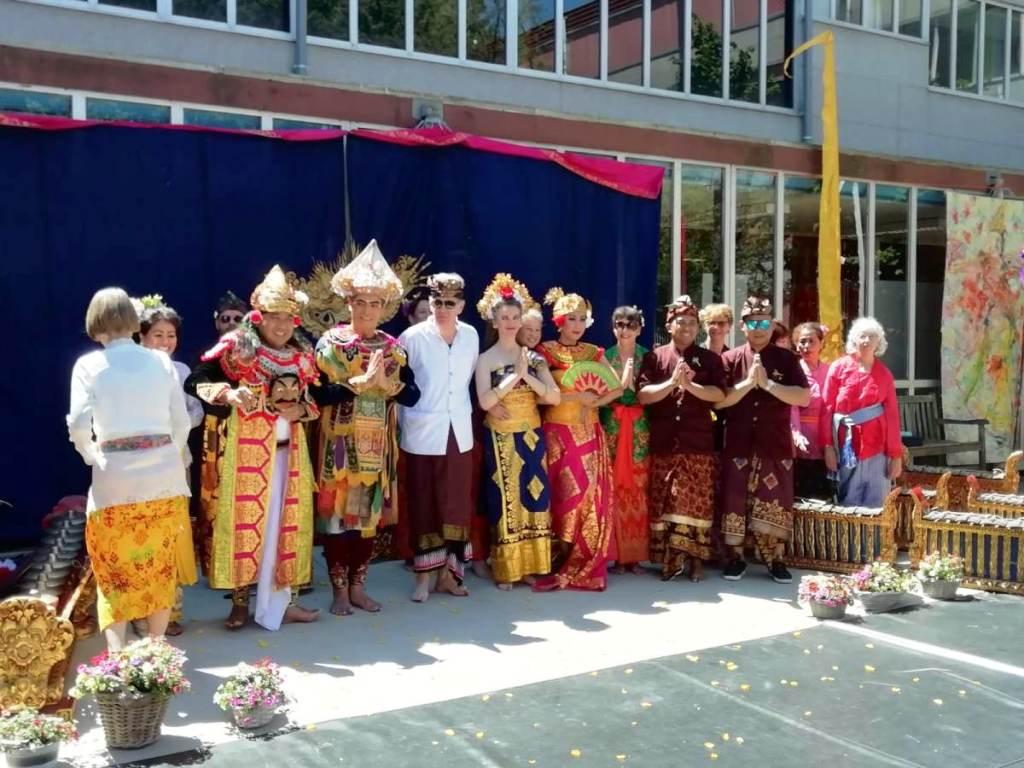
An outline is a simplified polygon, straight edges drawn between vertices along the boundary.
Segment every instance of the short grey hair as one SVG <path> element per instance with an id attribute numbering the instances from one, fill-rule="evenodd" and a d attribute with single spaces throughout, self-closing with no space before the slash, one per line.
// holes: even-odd
<path id="1" fill-rule="evenodd" d="M 854 353 L 857 349 L 856 339 L 863 333 L 876 337 L 879 341 L 876 356 L 883 356 L 887 349 L 887 341 L 884 328 L 878 320 L 872 317 L 860 317 L 853 322 L 847 334 L 846 347 L 846 353 Z"/>

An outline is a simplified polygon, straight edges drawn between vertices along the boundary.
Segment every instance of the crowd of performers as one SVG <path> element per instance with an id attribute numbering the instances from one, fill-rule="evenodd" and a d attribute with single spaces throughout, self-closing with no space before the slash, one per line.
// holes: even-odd
<path id="1" fill-rule="evenodd" d="M 555 338 L 543 342 L 542 308 L 520 281 L 498 273 L 475 306 L 489 331 L 482 353 L 477 331 L 460 319 L 467 301 L 460 275 L 440 272 L 409 293 L 373 242 L 332 277 L 331 288 L 347 302 L 351 318 L 314 340 L 299 326 L 304 297 L 275 265 L 246 303 L 229 294 L 214 313 L 219 339 L 193 371 L 173 360 L 182 319 L 157 296 L 135 301 L 118 287 L 98 291 L 86 312 L 86 331 L 103 348 L 80 357 L 72 373 L 69 433 L 94 475 L 88 498 L 87 545 L 97 582 L 99 620 L 111 648 L 124 645 L 128 624 L 152 636 L 180 634 L 181 586 L 197 582 L 196 553 L 210 588 L 231 591 L 230 630 L 254 620 L 265 629 L 318 619 L 318 611 L 298 604 L 299 589 L 311 581 L 314 539 L 322 543 L 337 616 L 382 608 L 365 590 L 377 531 L 393 525 L 399 550 L 414 575 L 413 602 L 424 602 L 433 590 L 464 597 L 466 567 L 490 575 L 501 590 L 522 582 L 537 590 L 605 590 L 609 571 L 641 573 L 641 563 L 653 562 L 665 581 L 683 575 L 700 582 L 707 562 L 720 561 L 724 579 L 740 580 L 754 555 L 778 583 L 792 580 L 781 558 L 792 532 L 794 496 L 832 498 L 845 505 L 879 506 L 902 464 L 894 378 L 878 357 L 885 352 L 885 332 L 875 320 L 862 317 L 850 327 L 846 355 L 829 365 L 819 360 L 826 329 L 814 322 L 782 329 L 767 298 L 747 298 L 740 316 L 744 345 L 727 348 L 734 317 L 726 304 L 700 308 L 683 295 L 665 309 L 667 343 L 650 350 L 637 343 L 646 319 L 637 307 L 621 306 L 610 317 L 616 345 L 606 350 L 583 339 L 595 320 L 586 298 L 555 287 L 547 292 Z M 201 425 L 203 436 L 196 487 L 190 489 L 188 433 Z M 396 339 L 378 327 L 400 305 L 410 326 Z M 200 500 L 194 548 L 188 498 Z"/>

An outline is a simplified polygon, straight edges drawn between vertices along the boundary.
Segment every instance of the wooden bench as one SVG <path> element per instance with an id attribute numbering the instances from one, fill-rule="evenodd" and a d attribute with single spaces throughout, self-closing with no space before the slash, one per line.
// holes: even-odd
<path id="1" fill-rule="evenodd" d="M 896 557 L 896 547 L 894 535 L 896 524 L 896 502 L 901 490 L 895 489 L 888 495 L 882 508 L 842 507 L 823 501 L 802 499 L 795 502 L 793 536 L 786 549 L 785 562 L 797 568 L 806 568 L 843 573 L 857 572 L 866 564 L 879 560 L 894 562 Z"/>
<path id="2" fill-rule="evenodd" d="M 986 460 L 986 444 L 985 429 L 988 423 L 987 419 L 946 419 L 941 417 L 937 394 L 907 395 L 898 396 L 901 428 L 904 432 L 909 432 L 923 441 L 921 445 L 905 446 L 910 456 L 947 456 L 951 454 L 963 452 L 977 452 L 979 456 L 978 467 L 983 470 L 987 469 Z M 956 425 L 977 426 L 978 438 L 974 441 L 961 442 L 946 439 L 945 425 Z"/>

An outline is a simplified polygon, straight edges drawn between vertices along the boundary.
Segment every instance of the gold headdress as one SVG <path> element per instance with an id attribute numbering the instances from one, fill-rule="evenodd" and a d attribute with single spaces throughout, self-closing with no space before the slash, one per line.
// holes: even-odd
<path id="1" fill-rule="evenodd" d="M 387 263 L 374 238 L 357 257 L 338 271 L 331 280 L 331 287 L 335 293 L 347 299 L 351 298 L 357 294 L 371 294 L 382 299 L 386 305 L 396 302 L 403 296 L 403 283 Z"/>
<path id="2" fill-rule="evenodd" d="M 586 313 L 586 327 L 589 328 L 594 323 L 591 304 L 579 294 L 566 294 L 561 287 L 553 287 L 547 292 L 543 302 L 548 305 L 553 305 L 553 319 L 556 325 L 561 326 L 564 321 L 564 316 L 570 313 Z"/>
<path id="3" fill-rule="evenodd" d="M 498 273 L 492 280 L 485 290 L 481 299 L 477 304 L 477 309 L 482 318 L 486 321 L 492 321 L 495 308 L 505 301 L 516 301 L 524 311 L 537 306 L 525 285 L 514 279 L 508 273 Z"/>
<path id="4" fill-rule="evenodd" d="M 305 293 L 294 288 L 289 282 L 280 266 L 275 265 L 253 292 L 250 301 L 253 309 L 263 312 L 284 312 L 294 316 L 298 316 L 302 307 L 309 301 Z"/>

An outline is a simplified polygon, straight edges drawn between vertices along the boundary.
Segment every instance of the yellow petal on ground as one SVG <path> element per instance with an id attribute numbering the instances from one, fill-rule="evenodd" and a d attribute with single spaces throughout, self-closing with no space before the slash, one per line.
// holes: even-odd
<path id="1" fill-rule="evenodd" d="M 628 690 L 624 688 L 622 688 L 621 691 L 622 694 L 627 694 L 628 692 Z"/>
<path id="2" fill-rule="evenodd" d="M 741 745 L 745 742 L 744 741 L 743 737 L 736 737 L 735 742 L 737 744 Z"/>
<path id="3" fill-rule="evenodd" d="M 648 709 L 652 707 L 651 703 L 647 701 L 643 701 L 640 706 L 645 709 Z"/>
<path id="4" fill-rule="evenodd" d="M 638 722 L 636 721 L 632 721 L 631 724 L 631 726 L 637 726 L 638 724 Z"/>
<path id="5" fill-rule="evenodd" d="M 800 637 L 802 633 L 800 631 L 797 631 L 793 632 L 793 637 Z"/>
<path id="6" fill-rule="evenodd" d="M 727 662 L 725 660 L 719 659 L 718 661 L 719 665 L 726 665 Z"/>
<path id="7" fill-rule="evenodd" d="M 627 758 L 627 755 L 623 754 L 618 754 L 620 755 L 616 755 L 616 760 L 620 762 L 624 762 Z"/>
<path id="8" fill-rule="evenodd" d="M 803 649 L 803 653 L 806 655 L 810 655 L 811 653 L 812 652 L 808 649 Z"/>
<path id="9" fill-rule="evenodd" d="M 538 728 L 540 727 L 540 723 L 539 722 L 535 722 L 533 725 L 534 728 Z"/>
<path id="10" fill-rule="evenodd" d="M 704 747 L 707 749 L 714 749 L 715 745 L 713 742 L 707 741 L 709 742 L 704 742 Z"/>
<path id="11" fill-rule="evenodd" d="M 866 643 L 865 646 L 865 648 L 872 649 L 874 648 L 874 644 L 872 643 Z"/>
<path id="12" fill-rule="evenodd" d="M 262 639 L 257 641 L 257 645 L 261 648 L 269 648 L 269 644 L 266 640 L 262 640 Z"/>
<path id="13" fill-rule="evenodd" d="M 874 672 L 875 670 L 874 666 L 868 665 L 864 665 L 864 670 L 867 672 Z"/>
<path id="14" fill-rule="evenodd" d="M 788 685 L 788 680 L 785 679 L 781 679 L 780 682 L 781 685 Z"/>
<path id="15" fill-rule="evenodd" d="M 570 755 L 575 758 L 580 758 L 582 754 L 581 750 L 577 748 L 573 748 L 575 749 L 570 750 Z"/>
<path id="16" fill-rule="evenodd" d="M 720 683 L 718 682 L 720 681 L 714 680 L 710 683 L 712 687 L 719 687 Z"/>
<path id="17" fill-rule="evenodd" d="M 722 736 L 722 740 L 725 741 L 729 741 L 730 737 L 729 733 L 723 733 Z"/>
<path id="18" fill-rule="evenodd" d="M 798 681 L 792 681 L 789 683 L 790 687 L 798 687 L 799 684 Z"/>
<path id="19" fill-rule="evenodd" d="M 732 650 L 734 650 L 738 651 L 742 649 L 742 645 L 737 644 L 737 645 L 726 646 Z"/>
<path id="20" fill-rule="evenodd" d="M 718 758 L 718 754 L 714 752 L 711 752 L 709 756 L 710 760 L 717 760 Z"/>
<path id="21" fill-rule="evenodd" d="M 942 706 L 943 702 L 943 700 L 939 698 L 937 698 L 932 700 L 933 703 L 938 706 Z"/>
<path id="22" fill-rule="evenodd" d="M 598 672 L 596 671 L 594 671 L 588 674 L 593 677 L 597 677 L 598 676 Z"/>
<path id="23" fill-rule="evenodd" d="M 822 650 L 824 646 L 822 645 L 824 644 L 818 644 L 816 648 L 818 649 L 816 650 Z"/>
<path id="24" fill-rule="evenodd" d="M 893 686 L 892 688 L 891 686 L 891 691 L 895 694 L 900 694 L 901 692 L 901 688 L 899 687 Z"/>
<path id="25" fill-rule="evenodd" d="M 485 735 L 486 734 L 482 731 L 478 731 L 477 733 L 476 731 L 475 737 L 478 739 L 483 739 Z"/>
<path id="26" fill-rule="evenodd" d="M 483 695 L 480 699 L 484 702 L 486 702 L 490 700 L 490 695 Z"/>
<path id="27" fill-rule="evenodd" d="M 957 693 L 961 696 L 966 696 L 967 692 L 966 690 L 960 689 Z"/>
<path id="28" fill-rule="evenodd" d="M 435 740 L 433 740 L 432 739 L 431 744 L 435 746 L 439 745 L 439 742 Z"/>
<path id="29" fill-rule="evenodd" d="M 913 677 L 912 680 L 913 683 L 918 683 L 920 680 L 920 678 L 918 677 Z"/>
<path id="30" fill-rule="evenodd" d="M 803 715 L 806 717 L 809 717 L 814 713 L 810 710 L 806 710 L 808 711 L 804 711 Z"/>
<path id="31" fill-rule="evenodd" d="M 456 732 L 452 729 L 447 729 L 444 731 L 444 735 L 449 736 L 454 736 Z"/>
<path id="32" fill-rule="evenodd" d="M 507 698 L 513 698 L 515 694 L 508 692 L 503 695 Z"/>
<path id="33" fill-rule="evenodd" d="M 735 671 L 738 667 L 738 665 L 733 662 L 729 662 L 726 666 L 727 671 Z"/>
<path id="34" fill-rule="evenodd" d="M 316 730 L 316 725 L 314 724 L 310 724 L 306 726 L 306 730 L 308 731 L 312 731 Z"/>
<path id="35" fill-rule="evenodd" d="M 629 675 L 633 673 L 633 669 L 632 668 L 628 668 L 625 670 L 625 674 Z"/>
<path id="36" fill-rule="evenodd" d="M 528 765 L 532 765 L 536 764 L 536 760 L 532 759 L 528 760 Z"/>
<path id="37" fill-rule="evenodd" d="M 741 691 L 749 691 L 751 687 L 749 684 L 744 683 L 739 686 L 739 687 Z"/>
<path id="38" fill-rule="evenodd" d="M 830 676 L 822 676 L 819 681 L 826 682 L 831 682 L 835 680 L 836 679 Z"/>
<path id="39" fill-rule="evenodd" d="M 688 660 L 695 663 L 699 660 L 699 656 L 690 654 L 686 655 L 687 660 Z"/>

